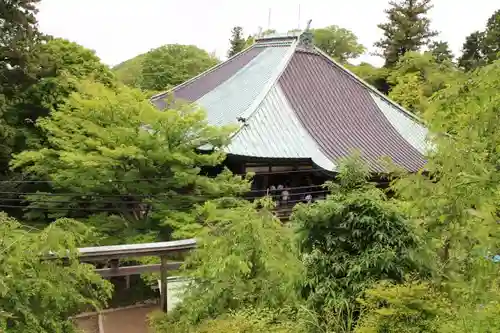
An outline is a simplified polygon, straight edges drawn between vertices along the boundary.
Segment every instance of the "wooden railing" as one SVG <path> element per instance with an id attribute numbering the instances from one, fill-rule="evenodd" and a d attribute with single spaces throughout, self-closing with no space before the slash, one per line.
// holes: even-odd
<path id="1" fill-rule="evenodd" d="M 151 272 L 160 272 L 160 305 L 162 310 L 166 312 L 168 308 L 167 299 L 167 283 L 168 271 L 179 269 L 181 262 L 168 262 L 167 257 L 168 254 L 184 252 L 189 251 L 196 248 L 196 239 L 186 239 L 175 241 L 136 244 L 116 245 L 79 248 L 79 260 L 86 262 L 94 262 L 104 260 L 111 262 L 111 267 L 96 269 L 97 273 L 106 278 L 118 276 L 125 276 L 136 275 Z M 130 258 L 145 257 L 146 256 L 156 256 L 160 257 L 161 264 L 140 265 L 134 266 L 119 267 L 119 259 Z"/>

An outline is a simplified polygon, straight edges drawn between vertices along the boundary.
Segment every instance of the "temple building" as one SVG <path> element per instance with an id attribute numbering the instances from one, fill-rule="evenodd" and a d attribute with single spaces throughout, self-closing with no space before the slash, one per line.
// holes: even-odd
<path id="1" fill-rule="evenodd" d="M 307 30 L 301 33 L 281 36 L 277 35 L 258 38 L 252 46 L 168 92 L 154 96 L 151 101 L 160 109 L 166 108 L 166 97 L 172 94 L 174 98 L 197 103 L 206 110 L 209 123 L 216 125 L 238 124 L 240 129 L 233 134 L 231 145 L 227 149 L 227 165 L 235 172 L 253 171 L 257 173 L 255 188 L 267 188 L 280 182 L 287 182 L 290 187 L 299 187 L 303 184 L 320 181 L 311 178 L 331 177 L 337 169 L 339 160 L 357 151 L 375 174 L 384 171 L 381 159 L 387 157 L 400 167 L 412 172 L 419 171 L 425 163 L 427 129 L 415 116 L 393 102 L 314 46 L 312 42 L 312 34 Z M 308 169 L 312 171 L 308 174 L 297 178 L 292 175 Z"/>

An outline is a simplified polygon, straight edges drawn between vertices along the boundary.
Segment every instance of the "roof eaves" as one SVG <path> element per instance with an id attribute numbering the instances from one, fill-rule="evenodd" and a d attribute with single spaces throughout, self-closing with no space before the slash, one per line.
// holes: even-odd
<path id="1" fill-rule="evenodd" d="M 404 107 L 393 101 L 374 87 L 345 67 L 332 58 L 327 54 L 317 47 L 315 45 L 314 50 L 322 56 L 329 60 L 333 65 L 341 70 L 350 76 L 354 79 L 360 84 L 390 104 L 415 121 L 425 126 L 425 122 L 414 114 L 406 109 Z"/>
<path id="2" fill-rule="evenodd" d="M 152 96 L 150 99 L 151 102 L 158 99 L 163 98 L 169 94 L 170 93 L 182 87 L 187 85 L 196 80 L 216 70 L 226 63 L 239 56 L 245 53 L 256 46 L 256 44 L 251 45 L 240 52 L 225 60 L 220 62 L 214 66 L 201 73 L 186 81 L 166 91 Z"/>

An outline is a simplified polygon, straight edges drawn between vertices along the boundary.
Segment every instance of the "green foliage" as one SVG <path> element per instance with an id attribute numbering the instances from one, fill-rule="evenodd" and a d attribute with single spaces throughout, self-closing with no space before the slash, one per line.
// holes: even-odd
<path id="1" fill-rule="evenodd" d="M 500 101 L 497 91 L 500 84 L 500 62 L 498 61 L 477 71 L 466 80 L 460 81 L 437 94 L 426 116 L 435 133 L 449 132 L 454 136 L 434 136 L 435 148 L 426 167 L 428 174 L 418 174 L 407 177 L 395 183 L 395 189 L 407 203 L 410 216 L 424 228 L 428 246 L 432 249 L 440 268 L 439 273 L 447 279 L 455 278 L 467 270 L 468 263 L 484 256 L 491 249 L 495 241 L 491 236 L 496 234 L 499 185 L 498 162 L 500 158 L 498 151 L 499 143 L 498 127 L 494 125 L 498 120 L 498 109 Z"/>
<path id="2" fill-rule="evenodd" d="M 268 29 L 264 30 L 261 34 L 261 36 L 268 36 L 276 34 L 278 32 L 274 29 Z"/>
<path id="3" fill-rule="evenodd" d="M 0 212 L 1 251 L 0 256 L 0 331 L 8 333 L 21 332 L 32 333 L 75 332 L 69 316 L 74 315 L 79 311 L 100 308 L 111 295 L 111 285 L 94 272 L 92 265 L 80 264 L 75 255 L 76 246 L 88 237 L 89 230 L 77 222 L 66 219 L 59 220 L 44 230 L 38 231 L 28 230 L 15 220 Z M 50 260 L 41 260 L 41 255 L 54 253 L 54 258 Z M 68 255 L 67 260 L 58 259 Z"/>
<path id="4" fill-rule="evenodd" d="M 488 20 L 484 31 L 476 31 L 469 35 L 464 43 L 462 51 L 462 55 L 459 60 L 459 65 L 466 70 L 473 70 L 477 68 L 491 63 L 500 58 L 500 10 L 497 10 Z"/>
<path id="5" fill-rule="evenodd" d="M 15 129 L 7 123 L 6 119 L 5 114 L 8 108 L 7 101 L 4 95 L 0 94 L 0 173 L 7 169 L 10 160 L 10 156 L 14 143 L 15 133 Z"/>
<path id="6" fill-rule="evenodd" d="M 115 75 L 117 80 L 128 86 L 133 87 L 139 88 L 140 83 L 140 79 L 142 68 L 142 63 L 145 57 L 145 54 L 141 54 L 133 58 L 127 60 L 113 67 L 112 70 Z"/>
<path id="7" fill-rule="evenodd" d="M 429 44 L 432 37 L 436 36 L 437 32 L 430 30 L 430 20 L 426 15 L 432 7 L 431 0 L 400 0 L 396 1 L 390 1 L 390 8 L 385 11 L 388 18 L 388 22 L 377 25 L 384 32 L 384 37 L 374 45 L 381 50 L 380 55 L 385 58 L 385 67 L 391 67 L 397 63 L 400 58 L 408 52 L 413 51 L 419 51 L 421 47 Z"/>
<path id="8" fill-rule="evenodd" d="M 444 61 L 440 62 L 429 52 L 422 53 L 414 52 L 407 52 L 393 67 L 388 77 L 388 81 L 392 86 L 389 96 L 391 99 L 412 111 L 419 114 L 425 111 L 428 105 L 430 98 L 438 91 L 445 88 L 452 82 L 464 76 L 450 61 Z"/>
<path id="9" fill-rule="evenodd" d="M 483 51 L 482 48 L 484 37 L 484 33 L 477 31 L 467 36 L 462 48 L 462 56 L 458 59 L 458 63 L 460 67 L 468 71 L 472 70 L 485 64 Z"/>
<path id="10" fill-rule="evenodd" d="M 435 333 L 439 332 L 439 321 L 447 319 L 451 316 L 451 305 L 446 296 L 437 291 L 428 283 L 415 281 L 412 281 L 399 285 L 383 281 L 374 288 L 367 291 L 361 302 L 365 308 L 363 314 L 354 332 L 359 333 Z"/>
<path id="11" fill-rule="evenodd" d="M 424 91 L 424 83 L 418 73 L 409 73 L 403 76 L 396 76 L 392 73 L 391 78 L 395 79 L 392 81 L 394 85 L 389 94 L 389 98 L 396 102 L 405 108 L 416 113 L 421 113 L 425 109 L 427 100 Z"/>
<path id="12" fill-rule="evenodd" d="M 387 95 L 389 91 L 390 87 L 387 81 L 388 76 L 390 72 L 388 69 L 375 67 L 371 64 L 363 62 L 356 66 L 349 64 L 344 65 L 355 74 L 374 87 L 381 92 Z"/>
<path id="13" fill-rule="evenodd" d="M 406 273 L 421 269 L 414 253 L 419 244 L 418 237 L 410 224 L 399 212 L 396 205 L 386 199 L 383 192 L 367 181 L 368 172 L 364 165 L 357 157 L 346 160 L 342 165 L 339 176 L 339 184 L 329 184 L 332 193 L 325 201 L 297 207 L 292 216 L 293 223 L 297 224 L 297 230 L 306 269 L 306 280 L 304 286 L 304 293 L 315 311 L 324 318 L 333 311 L 355 309 L 351 316 L 356 316 L 355 300 L 368 288 L 380 280 L 387 279 L 394 281 L 402 281 Z"/>
<path id="14" fill-rule="evenodd" d="M 37 0 L 14 0 L 0 2 L 0 35 L 0 96 L 4 95 L 6 99 L 12 99 L 18 90 L 22 89 L 32 82 L 29 72 L 30 60 L 33 55 L 34 57 L 33 46 L 37 44 L 42 37 L 37 28 L 36 14 L 37 10 L 36 5 L 41 1 Z"/>
<path id="15" fill-rule="evenodd" d="M 280 223 L 267 208 L 256 209 L 255 204 L 244 201 L 225 200 L 206 203 L 202 210 L 205 228 L 199 239 L 198 247 L 187 260 L 186 267 L 190 276 L 194 279 L 183 298 L 183 302 L 165 318 L 160 318 L 157 325 L 174 325 L 178 329 L 169 328 L 169 332 L 185 332 L 186 327 L 198 324 L 205 320 L 250 307 L 257 309 L 289 309 L 293 313 L 298 301 L 297 290 L 302 274 L 302 267 L 296 250 L 293 245 L 293 231 Z M 263 204 L 266 208 L 270 203 L 264 200 Z"/>
<path id="16" fill-rule="evenodd" d="M 498 268 L 490 261 L 484 258 L 479 258 L 469 266 L 467 274 L 472 278 L 467 281 L 456 281 L 442 285 L 433 281 L 419 281 L 413 279 L 399 285 L 383 281 L 374 288 L 366 292 L 361 302 L 364 307 L 360 321 L 356 328 L 355 333 L 389 333 L 393 332 L 424 333 L 465 333 L 496 332 L 500 329 L 500 320 L 497 315 L 500 308 L 500 295 L 498 287 Z"/>
<path id="17" fill-rule="evenodd" d="M 442 63 L 446 61 L 450 62 L 451 61 L 452 61 L 454 57 L 449 45 L 448 42 L 442 41 L 438 41 L 440 42 L 433 42 L 430 46 L 430 51 L 438 63 Z"/>
<path id="18" fill-rule="evenodd" d="M 228 52 L 228 57 L 231 57 L 237 54 L 242 51 L 245 47 L 246 43 L 246 41 L 243 37 L 243 31 L 242 27 L 237 26 L 232 29 L 232 36 L 230 40 L 230 48 Z"/>
<path id="19" fill-rule="evenodd" d="M 146 90 L 164 91 L 182 83 L 193 77 L 214 66 L 218 63 L 218 60 L 210 55 L 205 51 L 193 45 L 189 45 L 169 44 L 152 50 L 145 54 L 142 60 L 139 88 Z"/>
<path id="20" fill-rule="evenodd" d="M 244 48 L 247 48 L 254 44 L 255 40 L 255 37 L 253 36 L 248 36 L 245 42 L 245 44 Z"/>
<path id="21" fill-rule="evenodd" d="M 43 135 L 34 127 L 38 118 L 48 116 L 51 111 L 57 109 L 76 88 L 76 80 L 88 78 L 109 86 L 113 85 L 114 77 L 108 67 L 103 65 L 93 51 L 86 49 L 75 43 L 62 39 L 53 39 L 37 47 L 37 56 L 31 64 L 35 69 L 32 73 L 37 80 L 21 93 L 17 102 L 10 107 L 7 117 L 12 126 L 17 129 L 18 140 L 15 151 L 19 152 L 27 147 L 36 147 L 43 143 L 44 139 Z"/>
<path id="22" fill-rule="evenodd" d="M 162 92 L 182 83 L 189 79 L 214 66 L 218 63 L 218 60 L 203 50 L 191 45 L 170 44 L 154 49 L 146 53 L 127 60 L 117 65 L 112 69 L 118 80 L 127 86 L 141 89 L 150 96 Z"/>
<path id="23" fill-rule="evenodd" d="M 359 57 L 365 50 L 363 45 L 359 44 L 357 36 L 352 31 L 333 25 L 323 28 L 313 30 L 314 44 L 328 55 L 342 62 Z"/>
<path id="24" fill-rule="evenodd" d="M 500 9 L 499 9 L 488 19 L 485 32 L 484 31 L 483 49 L 487 61 L 490 63 L 500 58 Z"/>
<path id="25" fill-rule="evenodd" d="M 263 309 L 257 310 L 250 308 L 222 316 L 215 319 L 209 319 L 204 321 L 197 326 L 188 326 L 178 332 L 192 333 L 209 333 L 230 332 L 253 333 L 267 332 L 276 333 L 305 333 L 304 329 L 296 323 L 291 321 L 286 312 L 276 314 L 274 309 Z M 153 319 L 154 327 L 156 332 L 177 332 L 175 329 L 172 331 L 172 326 L 165 326 L 165 322 L 160 321 Z"/>
<path id="26" fill-rule="evenodd" d="M 6 171 L 15 142 L 16 130 L 7 120 L 8 113 L 12 104 L 16 103 L 19 92 L 22 91 L 32 83 L 34 79 L 31 73 L 31 60 L 36 54 L 33 50 L 43 37 L 38 30 L 36 18 L 38 0 L 13 0 L 13 1 L 0 1 L 0 115 L 0 177 L 4 176 Z"/>
<path id="27" fill-rule="evenodd" d="M 189 213 L 194 206 L 208 199 L 239 193 L 248 189 L 247 181 L 226 171 L 215 177 L 209 177 L 205 169 L 217 167 L 226 157 L 220 148 L 227 144 L 231 128 L 218 128 L 207 125 L 204 112 L 187 105 L 179 105 L 172 109 L 160 112 L 144 98 L 140 92 L 123 86 L 113 90 L 99 83 L 83 82 L 78 85 L 78 92 L 73 93 L 63 105 L 49 117 L 38 120 L 38 125 L 47 138 L 48 144 L 41 149 L 24 151 L 14 157 L 13 167 L 21 169 L 25 175 L 52 181 L 52 191 L 66 193 L 59 196 L 44 196 L 38 195 L 28 198 L 34 207 L 52 208 L 55 216 L 87 217 L 94 210 L 106 210 L 108 217 L 88 220 L 102 223 L 100 230 L 109 231 L 108 235 L 116 239 L 128 234 L 164 232 L 160 238 L 167 239 L 179 223 L 183 223 L 184 230 L 196 230 L 191 225 L 196 223 L 196 215 Z M 210 147 L 216 150 L 202 152 L 198 150 L 201 146 Z M 41 218 L 33 211 L 29 217 Z M 178 236 L 186 237 L 185 232 Z"/>

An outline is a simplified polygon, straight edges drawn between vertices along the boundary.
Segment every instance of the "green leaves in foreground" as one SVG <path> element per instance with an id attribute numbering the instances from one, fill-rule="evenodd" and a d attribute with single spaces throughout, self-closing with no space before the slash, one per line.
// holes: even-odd
<path id="1" fill-rule="evenodd" d="M 340 186 L 330 184 L 332 193 L 326 200 L 310 205 L 302 205 L 295 210 L 292 219 L 296 224 L 307 273 L 307 282 L 304 288 L 307 296 L 317 308 L 334 308 L 346 301 L 353 301 L 366 289 L 378 280 L 387 279 L 401 282 L 406 274 L 419 268 L 413 256 L 419 242 L 414 230 L 394 204 L 386 199 L 382 191 L 369 184 L 363 176 L 367 174 L 360 170 L 360 165 L 351 160 L 341 168 L 340 179 Z"/>
<path id="2" fill-rule="evenodd" d="M 293 244 L 293 231 L 279 222 L 267 208 L 257 209 L 254 204 L 243 201 L 217 201 L 208 203 L 203 208 L 204 219 L 206 228 L 199 240 L 199 246 L 189 259 L 187 265 L 189 276 L 193 278 L 193 283 L 187 291 L 182 304 L 165 319 L 156 321 L 155 325 L 160 333 L 168 327 L 168 332 L 189 332 L 188 327 L 194 328 L 201 321 L 251 307 L 259 309 L 293 309 L 297 304 L 297 288 L 302 275 L 302 267 Z"/>
<path id="3" fill-rule="evenodd" d="M 7 333 L 37 333 L 74 332 L 70 316 L 84 310 L 90 310 L 100 307 L 111 295 L 111 285 L 94 272 L 94 267 L 86 264 L 80 264 L 75 255 L 76 246 L 87 236 L 88 230 L 78 222 L 66 219 L 59 220 L 44 230 L 39 231 L 24 227 L 18 222 L 0 212 L 0 331 Z M 54 253 L 54 260 L 40 260 L 50 252 Z M 69 256 L 64 262 L 57 258 Z"/>
<path id="4" fill-rule="evenodd" d="M 27 176 L 52 181 L 52 194 L 65 193 L 60 195 L 35 196 L 29 197 L 33 209 L 28 217 L 41 219 L 39 208 L 45 208 L 52 213 L 52 217 L 64 216 L 84 219 L 96 212 L 106 211 L 96 219 L 90 218 L 90 222 L 106 221 L 105 225 L 98 225 L 107 237 L 112 237 L 114 242 L 124 242 L 135 234 L 151 234 L 151 242 L 159 233 L 161 239 L 172 237 L 191 237 L 197 230 L 196 214 L 192 213 L 196 205 L 209 199 L 238 194 L 248 189 L 248 182 L 241 177 L 233 175 L 227 170 L 214 177 L 209 177 L 209 172 L 219 165 L 226 159 L 222 149 L 229 141 L 230 127 L 220 128 L 208 125 L 204 112 L 192 106 L 178 104 L 169 109 L 159 112 L 139 91 L 125 87 L 120 87 L 114 90 L 97 83 L 83 82 L 78 85 L 78 92 L 72 94 L 66 103 L 48 117 L 40 120 L 37 126 L 45 133 L 48 142 L 45 147 L 35 150 L 27 150 L 15 156 L 12 166 L 22 171 Z M 214 150 L 199 151 L 204 146 Z"/>

